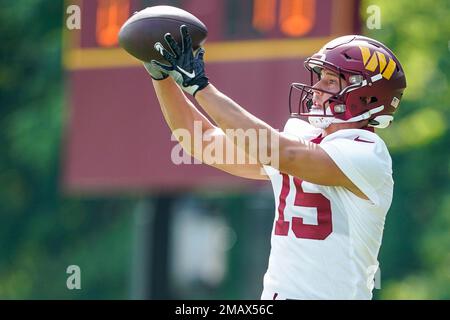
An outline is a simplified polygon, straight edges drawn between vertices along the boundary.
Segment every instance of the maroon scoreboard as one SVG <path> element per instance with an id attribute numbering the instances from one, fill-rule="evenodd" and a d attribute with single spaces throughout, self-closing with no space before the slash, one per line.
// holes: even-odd
<path id="1" fill-rule="evenodd" d="M 358 32 L 359 10 L 359 0 L 191 0 L 158 1 L 132 0 L 79 0 L 70 2 L 81 8 L 81 26 L 79 30 L 66 31 L 64 61 L 67 72 L 68 104 L 69 108 L 64 150 L 63 177 L 64 188 L 71 192 L 120 192 L 205 187 L 234 187 L 248 182 L 200 164 L 174 164 L 171 159 L 171 152 L 177 143 L 171 139 L 171 132 L 165 123 L 155 96 L 150 78 L 139 61 L 130 56 L 118 46 L 118 31 L 125 20 L 134 12 L 149 6 L 165 4 L 179 7 L 192 13 L 205 23 L 209 32 L 205 47 L 206 72 L 213 84 L 248 110 L 280 130 L 288 118 L 288 96 L 290 83 L 307 80 L 302 61 L 332 38 Z"/>

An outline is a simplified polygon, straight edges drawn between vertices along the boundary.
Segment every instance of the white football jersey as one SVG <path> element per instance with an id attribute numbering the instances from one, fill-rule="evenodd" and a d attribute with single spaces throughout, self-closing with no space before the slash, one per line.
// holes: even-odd
<path id="1" fill-rule="evenodd" d="M 264 277 L 264 288 L 261 299 L 372 299 L 374 273 L 378 268 L 377 258 L 381 244 L 386 214 L 391 204 L 393 192 L 392 165 L 391 158 L 385 144 L 375 133 L 360 129 L 344 129 L 324 137 L 320 144 L 341 170 L 370 200 L 362 199 L 343 187 L 332 187 L 313 184 L 282 173 L 271 167 L 264 167 L 272 183 L 275 199 L 275 218 L 271 239 L 271 250 L 267 272 Z M 290 119 L 285 126 L 284 132 L 310 141 L 320 135 L 321 130 L 313 127 L 308 123 L 299 119 Z"/>

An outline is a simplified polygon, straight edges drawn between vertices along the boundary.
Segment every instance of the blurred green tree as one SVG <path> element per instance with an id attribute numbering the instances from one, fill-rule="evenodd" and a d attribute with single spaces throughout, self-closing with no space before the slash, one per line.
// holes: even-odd
<path id="1" fill-rule="evenodd" d="M 366 28 L 365 33 L 387 44 L 396 54 L 402 63 L 406 73 L 408 86 L 394 123 L 390 128 L 379 132 L 388 144 L 392 153 L 395 186 L 393 203 L 386 220 L 385 233 L 380 255 L 381 271 L 381 290 L 377 292 L 377 298 L 388 299 L 450 299 L 450 190 L 449 179 L 450 167 L 449 106 L 450 42 L 450 3 L 446 1 L 431 2 L 424 0 L 411 1 L 363 0 L 361 7 L 363 25 L 368 16 L 367 9 L 369 5 L 378 5 L 381 11 L 381 28 L 370 30 Z"/>
<path id="2" fill-rule="evenodd" d="M 115 199 L 65 197 L 60 184 L 62 138 L 66 110 L 61 62 L 61 43 L 64 14 L 63 0 L 12 1 L 2 0 L 0 4 L 0 32 L 2 39 L 0 46 L 0 182 L 0 298 L 6 299 L 93 298 L 127 298 L 131 239 L 131 212 L 134 201 L 130 199 Z M 82 291 L 69 291 L 66 286 L 66 268 L 72 264 L 80 265 L 82 272 Z"/>

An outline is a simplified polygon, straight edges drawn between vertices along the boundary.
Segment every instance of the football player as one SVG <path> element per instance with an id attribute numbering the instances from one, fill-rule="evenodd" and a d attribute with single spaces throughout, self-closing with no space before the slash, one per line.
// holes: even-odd
<path id="1" fill-rule="evenodd" d="M 186 27 L 181 26 L 182 46 L 178 45 L 169 33 L 165 35 L 166 44 L 156 43 L 155 47 L 170 64 L 163 64 L 154 60 L 144 65 L 153 79 L 153 84 L 164 116 L 172 131 L 182 128 L 192 131 L 194 121 L 201 121 L 203 129 L 209 132 L 208 141 L 226 139 L 226 129 L 263 130 L 278 138 L 278 150 L 270 150 L 278 155 L 278 162 L 249 164 L 212 163 L 214 167 L 234 175 L 255 179 L 270 179 L 274 190 L 276 208 L 271 241 L 271 250 L 261 299 L 372 299 L 373 275 L 378 266 L 377 258 L 381 244 L 385 218 L 392 201 L 393 187 L 391 157 L 383 140 L 373 131 L 377 128 L 386 128 L 392 121 L 406 87 L 406 79 L 401 64 L 389 48 L 377 41 L 363 36 L 353 35 L 340 37 L 324 45 L 320 51 L 305 60 L 305 67 L 311 75 L 309 84 L 291 83 L 291 101 L 297 92 L 298 99 L 290 107 L 291 116 L 281 133 L 253 115 L 214 86 L 205 74 L 202 48 L 193 53 L 191 40 Z M 210 122 L 184 95 L 193 95 L 198 103 L 214 122 Z M 184 149 L 194 156 L 197 152 L 191 142 L 179 139 Z M 261 143 L 255 150 L 246 150 L 249 156 L 258 159 L 258 148 L 271 148 L 270 143 Z"/>

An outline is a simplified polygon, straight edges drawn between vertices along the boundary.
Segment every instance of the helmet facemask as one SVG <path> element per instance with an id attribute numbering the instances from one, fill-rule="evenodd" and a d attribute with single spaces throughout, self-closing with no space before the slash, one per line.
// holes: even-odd
<path id="1" fill-rule="evenodd" d="M 308 58 L 305 62 L 305 67 L 310 73 L 310 85 L 299 83 L 292 83 L 290 88 L 289 101 L 289 108 L 291 117 L 299 117 L 309 121 L 314 126 L 318 128 L 325 129 L 332 123 L 338 123 L 347 122 L 348 114 L 346 105 L 347 93 L 361 87 L 365 78 L 363 74 L 349 70 L 345 70 L 325 61 L 315 58 Z M 321 72 L 323 69 L 328 70 L 338 75 L 339 81 L 339 88 L 337 92 L 332 92 L 319 88 L 313 86 L 321 80 Z M 313 107 L 313 95 L 314 91 L 331 96 L 327 100 L 322 103 L 322 110 Z"/>

